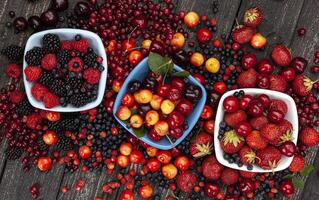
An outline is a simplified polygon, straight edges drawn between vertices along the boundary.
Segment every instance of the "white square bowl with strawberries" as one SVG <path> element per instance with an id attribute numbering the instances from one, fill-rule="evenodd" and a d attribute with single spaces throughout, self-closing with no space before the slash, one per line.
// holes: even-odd
<path id="1" fill-rule="evenodd" d="M 250 88 L 239 89 L 230 91 L 224 94 L 221 98 L 219 102 L 215 122 L 214 137 L 214 141 L 215 153 L 218 161 L 223 165 L 234 169 L 255 172 L 271 172 L 280 171 L 288 168 L 293 159 L 293 156 L 289 157 L 282 155 L 276 167 L 272 169 L 265 169 L 260 167 L 255 164 L 252 164 L 253 168 L 250 170 L 247 169 L 247 165 L 243 164 L 244 165 L 240 166 L 236 163 L 231 163 L 224 158 L 224 152 L 220 143 L 224 140 L 219 138 L 218 137 L 220 129 L 220 123 L 224 121 L 225 111 L 223 104 L 224 100 L 228 97 L 234 95 L 235 92 L 244 91 L 245 95 L 249 95 L 256 96 L 262 94 L 266 94 L 271 100 L 275 100 L 274 99 L 283 101 L 287 106 L 288 110 L 284 118 L 290 122 L 292 126 L 292 141 L 296 146 L 298 137 L 298 117 L 297 112 L 296 105 L 293 99 L 289 95 L 279 92 L 270 90 Z M 258 162 L 258 160 L 255 161 Z"/>

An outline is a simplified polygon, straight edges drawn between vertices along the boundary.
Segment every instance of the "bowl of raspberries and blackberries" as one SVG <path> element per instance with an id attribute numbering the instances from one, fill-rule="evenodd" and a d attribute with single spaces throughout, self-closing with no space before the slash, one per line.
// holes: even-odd
<path id="1" fill-rule="evenodd" d="M 102 41 L 97 35 L 88 31 L 69 29 L 55 29 L 38 33 L 30 37 L 27 43 L 24 58 L 24 82 L 28 98 L 31 104 L 35 107 L 42 109 L 63 112 L 72 112 L 90 109 L 101 103 L 104 94 L 107 72 L 106 56 Z"/>

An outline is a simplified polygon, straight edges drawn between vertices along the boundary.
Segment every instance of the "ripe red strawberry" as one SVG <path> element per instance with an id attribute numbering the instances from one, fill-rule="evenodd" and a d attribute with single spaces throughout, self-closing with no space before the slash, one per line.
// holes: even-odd
<path id="1" fill-rule="evenodd" d="M 43 101 L 46 108 L 52 108 L 60 104 L 60 101 L 58 96 L 50 92 L 49 92 L 45 93 L 45 94 L 43 98 Z"/>
<path id="2" fill-rule="evenodd" d="M 235 153 L 239 151 L 244 145 L 244 138 L 237 135 L 235 131 L 233 130 L 225 132 L 223 137 L 220 142 L 221 148 L 222 148 L 224 152 L 229 153 Z"/>
<path id="3" fill-rule="evenodd" d="M 38 101 L 42 101 L 45 94 L 49 92 L 49 90 L 44 86 L 38 83 L 36 83 L 32 86 L 31 91 L 31 93 L 36 100 Z"/>
<path id="4" fill-rule="evenodd" d="M 92 67 L 91 67 L 87 69 L 86 69 L 83 74 L 84 79 L 90 84 L 97 84 L 99 82 L 101 73 L 99 70 Z"/>
<path id="5" fill-rule="evenodd" d="M 287 88 L 287 83 L 284 77 L 280 75 L 279 75 L 274 74 L 270 75 L 270 84 L 269 89 L 272 90 L 278 91 L 281 92 L 285 92 Z"/>
<path id="6" fill-rule="evenodd" d="M 25 97 L 25 92 L 17 90 L 15 90 L 9 93 L 11 94 L 9 96 L 10 100 L 12 103 L 16 103 L 16 104 L 22 101 Z"/>
<path id="7" fill-rule="evenodd" d="M 255 130 L 251 132 L 246 138 L 246 142 L 248 145 L 250 147 L 256 150 L 264 149 L 268 144 L 266 140 L 261 136 L 259 131 L 257 131 Z"/>
<path id="8" fill-rule="evenodd" d="M 278 165 L 281 158 L 281 154 L 280 151 L 276 148 L 272 146 L 267 146 L 267 147 L 261 150 L 257 151 L 257 157 L 259 158 L 256 163 L 259 166 L 264 169 L 275 169 Z"/>
<path id="9" fill-rule="evenodd" d="M 191 171 L 186 171 L 181 173 L 177 176 L 176 181 L 178 188 L 184 192 L 191 192 L 197 184 L 197 178 L 193 172 Z"/>
<path id="10" fill-rule="evenodd" d="M 21 75 L 21 67 L 19 65 L 15 64 L 8 64 L 6 68 L 5 73 L 10 77 L 15 78 L 19 78 Z"/>
<path id="11" fill-rule="evenodd" d="M 28 81 L 33 82 L 31 81 L 35 81 L 41 76 L 42 70 L 40 67 L 34 66 L 27 66 L 24 70 L 25 76 L 27 80 Z"/>
<path id="12" fill-rule="evenodd" d="M 292 125 L 288 120 L 284 119 L 283 118 L 282 122 L 281 122 L 278 124 L 280 132 L 284 134 L 285 134 L 292 131 L 293 129 Z"/>
<path id="13" fill-rule="evenodd" d="M 211 135 L 206 133 L 207 132 L 200 132 L 191 143 L 189 148 L 190 154 L 194 157 L 200 157 L 211 154 L 213 143 L 213 139 Z"/>
<path id="14" fill-rule="evenodd" d="M 251 88 L 256 87 L 257 82 L 257 78 L 258 74 L 253 68 L 250 68 L 249 70 L 241 72 L 238 77 L 237 79 L 237 83 L 240 88 Z"/>
<path id="15" fill-rule="evenodd" d="M 207 179 L 214 180 L 218 180 L 220 178 L 223 168 L 224 168 L 223 165 L 220 164 L 215 157 L 216 156 L 211 155 L 211 156 L 206 157 L 204 161 L 202 163 L 202 170 L 203 176 L 207 178 Z"/>
<path id="16" fill-rule="evenodd" d="M 82 71 L 84 66 L 84 62 L 81 58 L 77 57 L 72 58 L 68 63 L 67 66 L 68 66 L 68 70 L 71 72 L 78 73 Z"/>
<path id="17" fill-rule="evenodd" d="M 246 43 L 250 41 L 254 33 L 253 29 L 250 27 L 245 26 L 241 25 L 237 25 L 232 31 L 232 37 L 235 42 L 242 44 Z"/>
<path id="18" fill-rule="evenodd" d="M 237 183 L 238 179 L 239 179 L 239 175 L 237 170 L 229 168 L 225 168 L 222 173 L 221 178 L 222 182 L 226 185 L 231 185 Z"/>
<path id="19" fill-rule="evenodd" d="M 55 54 L 48 54 L 44 56 L 41 61 L 41 65 L 44 69 L 48 70 L 52 70 L 52 69 L 56 68 L 57 64 L 57 58 Z"/>
<path id="20" fill-rule="evenodd" d="M 273 47 L 271 54 L 271 56 L 273 60 L 277 65 L 285 67 L 286 66 L 288 66 L 292 59 L 292 56 L 290 51 L 286 46 L 282 45 L 275 45 L 277 46 Z"/>
<path id="21" fill-rule="evenodd" d="M 33 113 L 29 115 L 28 115 L 26 119 L 26 123 L 27 127 L 32 128 L 30 129 L 35 129 L 38 124 L 40 123 L 42 118 L 41 117 L 38 113 Z"/>
<path id="22" fill-rule="evenodd" d="M 249 147 L 247 146 L 243 146 L 239 152 L 240 159 L 241 163 L 246 164 L 254 164 L 255 162 L 256 157 L 256 153 Z"/>
<path id="23" fill-rule="evenodd" d="M 307 96 L 310 92 L 312 90 L 313 84 L 317 82 L 318 80 L 317 81 L 313 81 L 309 78 L 305 76 L 301 75 L 297 75 L 293 81 L 292 84 L 293 91 L 298 95 L 301 96 Z"/>
<path id="24" fill-rule="evenodd" d="M 258 174 L 255 172 L 253 172 L 240 170 L 239 173 L 241 177 L 248 178 L 253 178 Z"/>
<path id="25" fill-rule="evenodd" d="M 233 113 L 226 113 L 224 117 L 224 119 L 227 125 L 232 126 L 230 127 L 235 127 L 238 123 L 242 121 L 246 121 L 247 117 L 247 115 L 244 111 L 240 110 L 237 111 Z"/>
<path id="26" fill-rule="evenodd" d="M 280 111 L 286 115 L 288 111 L 288 107 L 287 105 L 284 101 L 277 99 L 273 99 L 271 102 L 270 106 L 270 110 L 276 110 Z"/>
<path id="27" fill-rule="evenodd" d="M 78 41 L 73 41 L 73 49 L 74 49 L 83 53 L 86 53 L 89 47 L 89 41 L 85 39 L 81 39 Z"/>
<path id="28" fill-rule="evenodd" d="M 266 116 L 262 115 L 258 117 L 256 117 L 251 119 L 250 122 L 251 125 L 254 129 L 259 130 L 266 124 L 269 122 Z"/>
<path id="29" fill-rule="evenodd" d="M 269 124 L 264 125 L 262 129 L 260 131 L 261 136 L 266 139 L 267 142 L 274 145 L 279 145 L 282 140 L 283 133 L 280 130 L 278 125 L 271 123 L 267 123 Z"/>
<path id="30" fill-rule="evenodd" d="M 303 157 L 300 155 L 295 155 L 289 167 L 289 170 L 294 173 L 301 171 L 304 167 L 305 164 L 304 157 Z"/>
<path id="31" fill-rule="evenodd" d="M 64 50 L 72 50 L 73 48 L 73 41 L 65 40 L 63 41 L 61 41 L 61 49 Z"/>
<path id="32" fill-rule="evenodd" d="M 318 131 L 313 128 L 307 127 L 305 128 L 303 128 L 299 134 L 299 138 L 302 143 L 307 146 L 310 147 L 317 145 L 319 142 L 319 135 Z"/>
<path id="33" fill-rule="evenodd" d="M 246 26 L 253 27 L 253 28 L 258 26 L 262 21 L 264 17 L 262 11 L 257 7 L 251 7 L 245 11 L 244 18 L 244 23 Z"/>

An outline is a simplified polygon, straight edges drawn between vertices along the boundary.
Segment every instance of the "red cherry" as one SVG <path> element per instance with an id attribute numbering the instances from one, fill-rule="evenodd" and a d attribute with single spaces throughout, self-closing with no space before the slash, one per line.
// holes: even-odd
<path id="1" fill-rule="evenodd" d="M 225 98 L 223 104 L 223 106 L 226 112 L 230 113 L 235 112 L 238 110 L 239 106 L 239 102 L 237 97 L 231 96 L 229 96 Z"/>
<path id="2" fill-rule="evenodd" d="M 50 157 L 40 157 L 37 162 L 37 164 L 38 168 L 42 171 L 47 171 L 51 168 L 52 164 L 52 161 Z"/>
<path id="3" fill-rule="evenodd" d="M 242 193 L 246 193 L 246 194 L 254 191 L 255 187 L 255 183 L 250 179 L 242 179 L 239 184 L 239 191 Z"/>
<path id="4" fill-rule="evenodd" d="M 149 130 L 147 135 L 151 140 L 156 141 L 160 141 L 163 137 L 157 134 L 157 133 L 154 128 L 153 128 Z"/>
<path id="5" fill-rule="evenodd" d="M 224 82 L 220 81 L 219 81 L 215 83 L 214 83 L 213 87 L 215 91 L 222 94 L 227 90 L 227 86 Z"/>
<path id="6" fill-rule="evenodd" d="M 246 110 L 248 107 L 249 103 L 253 100 L 253 96 L 249 95 L 244 95 L 240 100 L 239 106 L 241 110 Z"/>
<path id="7" fill-rule="evenodd" d="M 197 36 L 198 41 L 201 43 L 205 43 L 209 41 L 212 37 L 212 33 L 208 30 L 210 29 L 204 28 L 200 28 L 197 32 L 196 36 Z"/>
<path id="8" fill-rule="evenodd" d="M 192 75 L 197 81 L 203 85 L 205 84 L 205 77 L 202 75 L 198 73 L 196 73 Z"/>
<path id="9" fill-rule="evenodd" d="M 121 101 L 123 105 L 130 107 L 131 107 L 133 106 L 135 102 L 134 97 L 132 94 L 128 93 L 127 93 L 125 94 L 124 94 Z"/>
<path id="10" fill-rule="evenodd" d="M 295 72 L 294 68 L 290 67 L 288 68 L 284 68 L 284 69 L 280 71 L 280 75 L 284 77 L 286 81 L 291 82 L 289 81 L 293 81 L 295 78 Z"/>
<path id="11" fill-rule="evenodd" d="M 156 93 L 161 96 L 163 97 L 167 97 L 170 89 L 170 85 L 166 84 L 158 86 L 157 91 Z"/>
<path id="12" fill-rule="evenodd" d="M 169 116 L 167 120 L 167 124 L 168 123 L 170 128 L 172 129 L 182 126 L 185 120 L 184 116 L 181 113 L 177 111 L 173 111 Z"/>
<path id="13" fill-rule="evenodd" d="M 81 146 L 79 149 L 79 153 L 80 157 L 84 160 L 90 157 L 91 157 L 92 153 L 92 152 L 91 148 L 85 145 Z"/>
<path id="14" fill-rule="evenodd" d="M 171 86 L 168 92 L 168 98 L 174 102 L 179 102 L 177 101 L 181 100 L 182 96 L 182 91 L 178 88 L 172 86 L 172 88 Z"/>
<path id="15" fill-rule="evenodd" d="M 261 103 L 261 102 L 254 100 L 252 101 L 251 101 L 248 107 L 248 114 L 249 114 L 254 117 L 258 117 L 262 115 L 263 113 L 263 107 Z"/>
<path id="16" fill-rule="evenodd" d="M 250 53 L 246 54 L 245 54 L 242 59 L 241 61 L 241 65 L 244 69 L 248 69 L 252 68 L 256 65 L 257 61 L 257 57 L 254 55 L 256 54 Z"/>
<path id="17" fill-rule="evenodd" d="M 269 111 L 267 115 L 268 120 L 272 122 L 277 124 L 281 122 L 284 118 L 284 116 L 283 112 L 278 110 L 273 110 L 273 109 Z"/>
<path id="18" fill-rule="evenodd" d="M 291 67 L 295 69 L 295 72 L 299 74 L 304 72 L 306 67 L 307 67 L 308 61 L 305 59 L 301 57 L 297 57 L 293 58 L 293 59 L 289 65 L 289 67 Z"/>
<path id="19" fill-rule="evenodd" d="M 201 118 L 206 119 L 208 119 L 212 117 L 213 115 L 213 108 L 211 106 L 207 105 L 205 105 L 203 109 L 201 114 Z"/>
<path id="20" fill-rule="evenodd" d="M 155 158 L 150 158 L 147 162 L 146 166 L 147 166 L 148 169 L 152 172 L 154 172 L 158 170 L 161 166 L 161 165 L 160 161 Z"/>
<path id="21" fill-rule="evenodd" d="M 169 132 L 170 136 L 175 139 L 176 139 L 180 138 L 183 134 L 183 128 L 181 127 L 176 127 L 178 128 L 170 129 Z"/>
<path id="22" fill-rule="evenodd" d="M 180 89 L 179 90 L 183 91 L 185 87 L 185 83 L 183 79 L 182 78 L 174 77 L 171 81 L 171 85 L 176 88 Z"/>
<path id="23" fill-rule="evenodd" d="M 190 161 L 186 156 L 182 155 L 183 156 L 179 156 L 174 160 L 174 164 L 179 170 L 183 171 L 186 171 L 190 166 L 191 162 Z"/>
<path id="24" fill-rule="evenodd" d="M 211 134 L 213 134 L 214 133 L 215 121 L 211 119 L 212 120 L 208 120 L 204 122 L 204 127 L 205 131 Z"/>
<path id="25" fill-rule="evenodd" d="M 265 89 L 269 88 L 270 84 L 270 82 L 269 75 L 263 74 L 259 74 L 257 78 L 257 84 L 259 88 L 261 88 Z"/>
<path id="26" fill-rule="evenodd" d="M 264 74 L 270 74 L 274 71 L 274 67 L 270 62 L 268 59 L 264 59 L 260 61 L 258 65 L 258 69 L 257 67 L 259 73 Z"/>
<path id="27" fill-rule="evenodd" d="M 271 102 L 271 101 L 268 95 L 264 94 L 260 94 L 256 99 L 261 102 L 263 106 L 265 109 L 269 107 Z"/>
<path id="28" fill-rule="evenodd" d="M 135 26 L 139 27 L 141 29 L 145 29 L 147 27 L 148 21 L 146 16 L 142 15 L 139 15 L 135 17 L 132 19 L 132 24 Z"/>
<path id="29" fill-rule="evenodd" d="M 134 200 L 134 196 L 133 192 L 127 189 L 124 190 L 120 193 L 119 200 Z"/>
<path id="30" fill-rule="evenodd" d="M 157 160 L 164 164 L 168 164 L 171 161 L 172 157 L 171 152 L 168 150 L 159 150 L 156 154 L 156 156 Z"/>
<path id="31" fill-rule="evenodd" d="M 291 141 L 287 141 L 282 144 L 281 145 L 279 148 L 279 149 L 281 153 L 282 154 L 288 157 L 290 157 L 294 155 L 297 149 L 295 143 L 294 143 Z"/>
<path id="32" fill-rule="evenodd" d="M 135 163 L 133 164 L 137 164 L 141 163 L 141 162 L 143 158 L 143 153 L 140 151 L 135 149 L 135 150 L 132 151 L 130 155 L 130 162 Z"/>
<path id="33" fill-rule="evenodd" d="M 176 107 L 175 109 L 186 117 L 187 116 L 192 112 L 193 108 L 193 104 L 189 101 L 186 99 L 182 99 Z"/>
<path id="34" fill-rule="evenodd" d="M 294 186 L 291 180 L 290 179 L 286 179 L 282 181 L 279 186 L 280 191 L 283 193 L 285 197 L 290 197 L 294 192 L 295 191 Z"/>
<path id="35" fill-rule="evenodd" d="M 236 133 L 241 136 L 245 137 L 252 131 L 252 127 L 251 126 L 248 122 L 244 121 L 240 122 L 239 122 L 236 127 Z"/>
<path id="36" fill-rule="evenodd" d="M 204 190 L 206 196 L 212 198 L 217 197 L 218 193 L 219 195 L 220 189 L 220 188 L 218 184 L 214 183 L 205 183 Z"/>

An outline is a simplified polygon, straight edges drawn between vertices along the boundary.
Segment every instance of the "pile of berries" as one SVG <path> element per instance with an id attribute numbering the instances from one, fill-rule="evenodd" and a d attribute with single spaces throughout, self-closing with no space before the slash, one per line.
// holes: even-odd
<path id="1" fill-rule="evenodd" d="M 34 47 L 26 53 L 25 59 L 27 66 L 24 70 L 25 77 L 28 82 L 32 83 L 31 94 L 38 101 L 43 102 L 46 108 L 52 108 L 59 105 L 64 107 L 70 105 L 76 107 L 81 107 L 97 99 L 101 72 L 105 70 L 102 64 L 103 58 L 96 54 L 87 39 L 83 38 L 79 35 L 75 35 L 75 40 L 63 40 L 61 41 L 58 35 L 49 33 L 43 36 L 42 41 L 42 47 Z"/>

